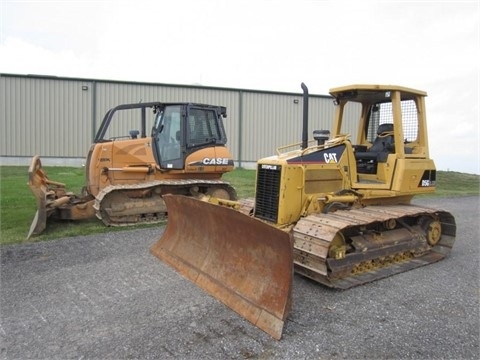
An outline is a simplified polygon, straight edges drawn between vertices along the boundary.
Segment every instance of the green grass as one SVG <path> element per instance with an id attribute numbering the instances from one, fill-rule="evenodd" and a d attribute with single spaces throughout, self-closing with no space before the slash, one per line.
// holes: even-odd
<path id="1" fill-rule="evenodd" d="M 224 174 L 223 179 L 233 185 L 237 192 L 238 198 L 243 198 L 254 197 L 255 191 L 254 182 L 255 184 L 255 176 L 256 172 L 254 170 L 236 169 L 232 172 Z"/>
<path id="2" fill-rule="evenodd" d="M 436 191 L 433 196 L 440 197 L 453 196 L 457 196 L 480 195 L 480 176 L 478 175 L 454 172 L 437 171 L 437 182 Z"/>
<path id="3" fill-rule="evenodd" d="M 28 177 L 28 167 L 4 166 L 0 168 L 0 245 L 18 243 L 24 241 L 27 235 L 36 210 L 35 200 L 27 185 Z M 77 221 L 49 222 L 46 231 L 39 236 L 30 240 L 34 241 L 47 240 L 65 237 L 117 231 L 127 229 L 123 227 L 106 227 L 100 220 L 93 219 L 84 221 Z M 480 183 L 480 176 L 455 172 L 447 172 L 437 171 L 437 190 L 435 194 L 428 196 L 458 196 L 479 195 Z M 65 183 L 68 190 L 79 194 L 84 184 L 84 172 L 83 168 L 67 167 L 45 167 L 49 179 Z M 236 188 L 239 198 L 254 197 L 255 170 L 237 169 L 233 172 L 225 174 L 224 179 L 229 182 Z M 157 225 L 140 225 L 128 227 L 130 229 L 141 227 L 155 226 Z"/>

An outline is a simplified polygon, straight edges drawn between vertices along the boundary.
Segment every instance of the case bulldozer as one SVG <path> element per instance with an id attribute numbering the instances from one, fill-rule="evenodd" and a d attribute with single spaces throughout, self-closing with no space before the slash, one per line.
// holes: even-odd
<path id="1" fill-rule="evenodd" d="M 314 131 L 314 141 L 308 141 L 308 88 L 302 83 L 304 108 L 302 139 L 300 143 L 279 148 L 276 155 L 259 160 L 257 164 L 255 199 L 228 201 L 205 197 L 203 202 L 197 199 L 171 195 L 164 197 L 170 217 L 164 234 L 151 248 L 152 253 L 274 338 L 280 339 L 284 323 L 291 308 L 291 294 L 294 271 L 328 287 L 346 289 L 441 260 L 449 253 L 455 240 L 456 226 L 454 216 L 446 211 L 410 204 L 413 196 L 434 192 L 436 183 L 436 168 L 429 156 L 425 103 L 426 92 L 400 86 L 380 85 L 354 85 L 330 89 L 335 106 L 332 130 Z M 357 129 L 355 139 L 345 133 L 346 122 L 354 117 Z"/>
<path id="2" fill-rule="evenodd" d="M 166 194 L 178 194 L 189 196 L 207 195 L 222 199 L 236 200 L 237 196 L 234 188 L 220 179 L 224 173 L 233 170 L 234 165 L 232 156 L 226 146 L 227 139 L 222 120 L 226 115 L 226 107 L 188 103 L 170 103 L 151 102 L 115 106 L 106 113 L 88 153 L 86 161 L 86 183 L 81 194 L 77 195 L 67 191 L 64 184 L 50 180 L 42 166 L 38 155 L 33 157 L 29 169 L 29 186 L 35 197 L 37 205 L 36 214 L 27 237 L 43 233 L 48 220 L 77 220 L 98 217 L 107 225 L 116 226 L 158 222 L 165 219 L 167 210 L 162 197 Z M 147 117 L 147 109 L 153 110 L 153 115 Z M 137 128 L 132 131 L 132 121 Z M 152 131 L 147 136 L 147 128 Z"/>

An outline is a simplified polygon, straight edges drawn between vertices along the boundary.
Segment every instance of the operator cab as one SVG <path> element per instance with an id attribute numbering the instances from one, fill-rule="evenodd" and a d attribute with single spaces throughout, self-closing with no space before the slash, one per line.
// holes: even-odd
<path id="1" fill-rule="evenodd" d="M 197 104 L 169 104 L 156 109 L 156 115 L 152 135 L 155 158 L 161 169 L 184 169 L 187 156 L 201 149 L 214 146 L 225 146 L 227 140 L 222 120 L 226 115 L 226 107 L 221 107 Z"/>
<path id="2" fill-rule="evenodd" d="M 336 108 L 336 123 L 334 127 L 334 134 L 351 133 L 356 133 L 352 140 L 356 166 L 356 182 L 367 184 L 378 184 L 381 188 L 390 187 L 394 172 L 399 160 L 410 159 L 423 159 L 428 158 L 423 99 L 427 93 L 407 88 L 394 86 L 371 86 L 367 85 L 356 88 L 348 87 L 333 89 L 332 94 L 335 98 Z M 345 117 L 346 112 L 354 116 Z M 353 123 L 350 119 L 356 119 Z"/>

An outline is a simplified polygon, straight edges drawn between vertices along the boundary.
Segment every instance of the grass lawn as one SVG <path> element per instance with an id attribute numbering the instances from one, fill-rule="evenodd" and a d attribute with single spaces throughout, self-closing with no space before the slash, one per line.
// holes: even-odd
<path id="1" fill-rule="evenodd" d="M 27 184 L 28 178 L 28 167 L 14 166 L 1 166 L 0 171 L 0 245 L 23 242 L 25 240 L 36 211 L 36 206 L 34 198 Z M 85 221 L 79 221 L 49 222 L 45 232 L 30 241 L 46 240 L 71 236 L 87 235 L 97 233 L 124 230 L 126 227 L 106 227 L 98 218 Z M 456 196 L 479 195 L 480 183 L 480 176 L 455 172 L 447 172 L 437 171 L 437 190 L 435 194 L 430 196 Z M 65 183 L 68 190 L 79 194 L 84 183 L 84 168 L 68 167 L 45 167 L 48 177 L 53 180 Z M 239 198 L 254 197 L 255 170 L 237 169 L 225 175 L 224 179 L 232 184 L 237 190 Z M 157 225 L 139 225 L 127 227 L 131 229 L 136 227 L 159 226 Z"/>

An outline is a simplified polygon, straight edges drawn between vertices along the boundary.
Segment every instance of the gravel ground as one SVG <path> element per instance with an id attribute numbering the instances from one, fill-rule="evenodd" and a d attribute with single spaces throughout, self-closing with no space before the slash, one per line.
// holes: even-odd
<path id="1" fill-rule="evenodd" d="M 46 242 L 1 247 L 1 298 L 0 359 L 164 359 L 171 358 L 194 359 L 363 359 L 479 359 L 479 197 L 456 198 L 416 200 L 420 204 L 446 209 L 455 215 L 457 223 L 457 240 L 451 254 L 443 261 L 346 291 L 332 290 L 295 275 L 293 297 L 293 309 L 286 323 L 281 341 L 276 341 L 186 280 L 149 253 L 149 248 L 161 235 L 163 227 L 63 239 Z"/>

